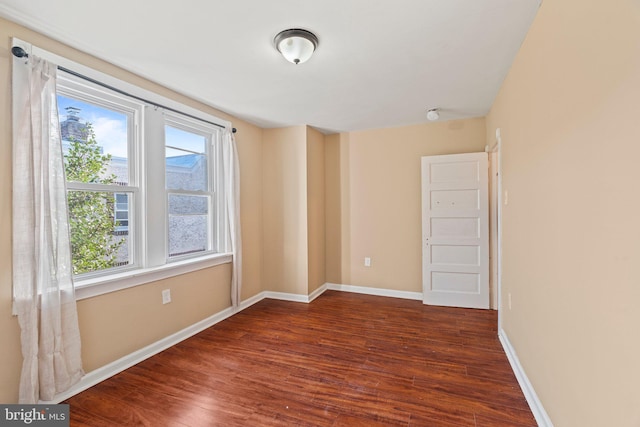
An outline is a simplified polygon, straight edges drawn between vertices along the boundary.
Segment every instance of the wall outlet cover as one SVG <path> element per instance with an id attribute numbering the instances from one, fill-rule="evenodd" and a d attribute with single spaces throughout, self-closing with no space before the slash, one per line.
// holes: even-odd
<path id="1" fill-rule="evenodd" d="M 166 289 L 162 291 L 162 302 L 163 304 L 167 304 L 171 302 L 171 296 L 170 289 Z"/>

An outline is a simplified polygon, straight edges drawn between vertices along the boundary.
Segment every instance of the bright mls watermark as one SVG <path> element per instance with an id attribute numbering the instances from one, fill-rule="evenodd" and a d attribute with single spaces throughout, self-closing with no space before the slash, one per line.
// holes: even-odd
<path id="1" fill-rule="evenodd" d="M 69 405 L 65 404 L 46 405 L 42 404 L 29 405 L 19 404 L 12 404 L 8 405 L 0 405 L 0 426 L 28 426 L 51 427 L 69 427 Z"/>

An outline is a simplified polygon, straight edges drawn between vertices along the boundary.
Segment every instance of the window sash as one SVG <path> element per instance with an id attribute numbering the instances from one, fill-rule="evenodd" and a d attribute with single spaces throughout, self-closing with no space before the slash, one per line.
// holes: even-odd
<path id="1" fill-rule="evenodd" d="M 118 249 L 119 256 L 126 256 L 125 264 L 107 268 L 100 268 L 74 275 L 80 281 L 97 277 L 108 276 L 143 267 L 144 261 L 141 256 L 140 247 L 141 234 L 137 230 L 137 224 L 140 220 L 141 202 L 139 182 L 142 167 L 140 163 L 141 137 L 138 124 L 143 108 L 142 104 L 66 73 L 60 71 L 56 91 L 58 95 L 122 114 L 127 117 L 126 137 L 127 149 L 127 170 L 126 177 L 127 183 L 120 183 L 116 182 L 109 184 L 88 182 L 66 181 L 67 191 L 98 192 L 105 192 L 113 194 L 113 211 L 114 231 L 113 236 L 126 240 L 126 249 Z M 129 205 L 127 210 L 126 227 L 126 234 L 122 225 L 118 225 L 116 194 L 129 193 Z"/>
<path id="2" fill-rule="evenodd" d="M 175 188 L 166 182 L 169 172 L 165 169 L 165 199 L 167 228 L 166 249 L 167 262 L 171 262 L 204 255 L 219 253 L 224 246 L 220 245 L 220 237 L 221 227 L 217 223 L 220 218 L 218 207 L 223 206 L 217 202 L 219 190 L 215 187 L 219 181 L 216 174 L 222 167 L 218 163 L 217 151 L 220 144 L 220 132 L 216 127 L 174 114 L 164 114 L 165 148 L 170 148 L 187 152 L 191 150 L 166 142 L 166 126 L 171 127 L 192 134 L 203 137 L 205 141 L 204 153 L 192 151 L 194 155 L 204 155 L 206 163 L 206 190 L 195 190 Z M 171 232 L 171 214 L 169 210 L 170 199 L 172 195 L 193 196 L 204 196 L 208 197 L 207 216 L 207 250 L 190 253 L 172 255 L 169 239 Z"/>

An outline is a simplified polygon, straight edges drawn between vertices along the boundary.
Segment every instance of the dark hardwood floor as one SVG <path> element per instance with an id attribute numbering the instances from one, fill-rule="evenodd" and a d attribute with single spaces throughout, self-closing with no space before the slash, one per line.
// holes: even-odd
<path id="1" fill-rule="evenodd" d="M 181 343 L 69 399 L 72 426 L 107 426 L 130 425 L 161 426 L 487 426 L 536 426 L 535 421 L 497 338 L 497 313 L 492 311 L 425 306 L 421 302 L 332 291 L 328 291 L 310 304 L 287 302 L 267 299 Z"/>

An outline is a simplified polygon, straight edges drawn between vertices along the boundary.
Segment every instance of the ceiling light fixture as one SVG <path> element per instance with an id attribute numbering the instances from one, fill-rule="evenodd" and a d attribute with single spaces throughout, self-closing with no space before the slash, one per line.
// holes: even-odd
<path id="1" fill-rule="evenodd" d="M 439 119 L 439 113 L 438 109 L 434 109 L 429 109 L 427 112 L 427 119 L 431 121 L 434 121 Z"/>
<path id="2" fill-rule="evenodd" d="M 281 32 L 274 37 L 274 42 L 277 49 L 288 61 L 297 65 L 305 62 L 309 60 L 318 45 L 318 38 L 312 33 L 306 30 L 300 29 L 289 29 Z"/>

